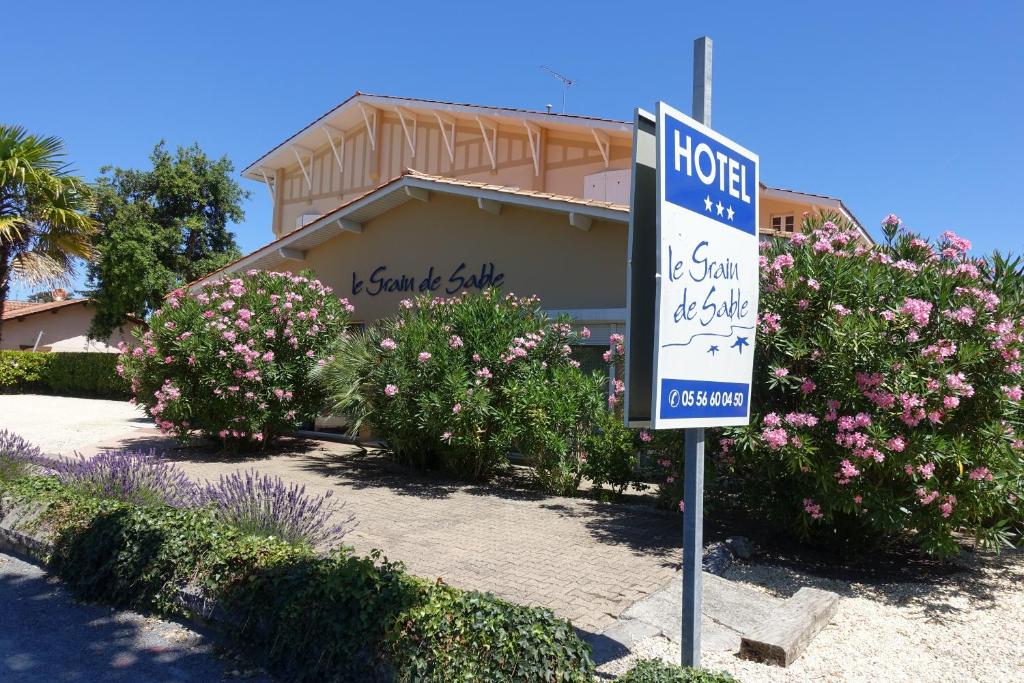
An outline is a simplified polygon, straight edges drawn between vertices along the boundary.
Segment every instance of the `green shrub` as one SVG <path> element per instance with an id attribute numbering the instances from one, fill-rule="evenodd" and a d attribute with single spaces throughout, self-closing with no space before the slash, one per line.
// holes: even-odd
<path id="1" fill-rule="evenodd" d="M 128 398 L 128 383 L 116 373 L 117 354 L 78 352 L 58 352 L 0 351 L 0 393 L 50 393 L 58 395 L 114 399 Z"/>
<path id="2" fill-rule="evenodd" d="M 129 398 L 129 383 L 116 372 L 118 357 L 113 353 L 57 352 L 48 353 L 46 379 L 50 392 L 59 395 L 92 397 L 114 399 Z"/>
<path id="3" fill-rule="evenodd" d="M 322 397 L 311 377 L 312 368 L 326 361 L 348 321 L 352 306 L 318 281 L 304 275 L 249 270 L 244 276 L 215 281 L 192 295 L 179 290 L 168 296 L 165 306 L 150 317 L 150 328 L 134 348 L 122 347 L 118 368 L 130 382 L 135 399 L 147 409 L 161 431 L 185 439 L 194 432 L 235 448 L 261 447 L 320 412 Z"/>
<path id="4" fill-rule="evenodd" d="M 21 351 L 0 351 L 0 392 L 7 393 L 27 393 L 35 391 L 43 391 L 47 388 L 45 374 L 48 358 L 52 354 Z"/>
<path id="5" fill-rule="evenodd" d="M 736 679 L 727 673 L 723 672 L 711 672 L 699 669 L 666 663 L 660 660 L 652 659 L 643 659 L 637 661 L 632 669 L 617 679 L 621 683 L 737 683 Z"/>
<path id="6" fill-rule="evenodd" d="M 514 605 L 482 593 L 464 592 L 441 584 L 428 588 L 426 601 L 405 612 L 389 640 L 389 650 L 396 664 L 398 681 L 485 681 L 497 683 L 568 682 L 590 682 L 594 680 L 589 648 L 578 638 L 569 622 L 555 617 L 549 610 Z"/>
<path id="7" fill-rule="evenodd" d="M 342 548 L 326 556 L 317 555 L 309 546 L 251 535 L 217 521 L 207 509 L 181 509 L 158 505 L 138 506 L 115 500 L 99 499 L 66 487 L 51 477 L 26 477 L 12 482 L 0 481 L 0 495 L 32 501 L 43 506 L 42 526 L 51 530 L 56 544 L 50 564 L 80 597 L 172 614 L 189 613 L 175 598 L 181 586 L 197 586 L 217 602 L 233 639 L 264 652 L 271 667 L 285 679 L 299 681 L 405 680 L 428 681 L 476 680 L 497 681 L 590 681 L 594 673 L 588 650 L 567 621 L 554 618 L 548 610 L 512 605 L 486 594 L 469 593 L 441 585 L 431 585 L 406 573 L 400 564 L 390 563 L 376 552 L 361 558 Z"/>
<path id="8" fill-rule="evenodd" d="M 582 373 L 570 345 L 590 332 L 584 329 L 578 336 L 568 321 L 547 319 L 536 297 L 502 296 L 496 289 L 482 293 L 449 299 L 423 297 L 405 301 L 398 315 L 344 341 L 335 361 L 322 371 L 331 410 L 349 417 L 355 426 L 365 421 L 387 443 L 399 460 L 418 467 L 441 467 L 467 479 L 485 479 L 506 463 L 508 451 L 517 450 L 536 460 L 538 479 L 550 490 L 561 493 L 573 491 L 582 476 L 587 476 L 587 444 L 596 449 L 605 442 L 589 438 L 604 420 L 606 377 L 600 372 Z"/>
<path id="9" fill-rule="evenodd" d="M 725 430 L 719 444 L 717 463 L 744 483 L 749 504 L 764 515 L 807 536 L 862 545 L 911 533 L 925 551 L 946 555 L 958 552 L 957 534 L 963 529 L 991 547 L 1011 542 L 1013 528 L 1024 526 L 1024 439 L 1021 408 L 1024 335 L 1018 278 L 997 276 L 991 263 L 969 257 L 970 242 L 948 232 L 935 244 L 903 229 L 895 215 L 883 221 L 886 242 L 870 248 L 858 240 L 857 228 L 839 218 L 808 220 L 803 234 L 766 243 L 762 250 L 760 323 L 756 347 L 754 402 L 749 427 Z"/>

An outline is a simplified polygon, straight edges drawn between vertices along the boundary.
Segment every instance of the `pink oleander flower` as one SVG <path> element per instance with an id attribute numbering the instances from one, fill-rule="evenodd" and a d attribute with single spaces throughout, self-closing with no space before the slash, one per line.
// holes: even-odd
<path id="1" fill-rule="evenodd" d="M 455 415 L 456 414 L 460 413 L 462 409 L 461 403 L 455 403 L 452 407 L 452 411 Z"/>
<path id="2" fill-rule="evenodd" d="M 948 518 L 950 517 L 956 504 L 957 500 L 954 495 L 946 495 L 944 502 L 939 505 L 939 508 L 943 517 Z"/>
<path id="3" fill-rule="evenodd" d="M 589 339 L 591 336 L 591 331 L 588 327 L 584 326 L 579 334 L 582 339 Z"/>
<path id="4" fill-rule="evenodd" d="M 463 347 L 464 343 L 461 337 L 457 335 L 452 335 L 449 340 L 449 347 L 452 349 L 458 349 Z"/>
<path id="5" fill-rule="evenodd" d="M 789 370 L 783 367 L 779 367 L 774 370 L 774 375 L 779 378 L 785 377 L 789 375 Z"/>
<path id="6" fill-rule="evenodd" d="M 918 326 L 924 326 L 928 324 L 933 305 L 929 302 L 909 297 L 905 299 L 900 311 L 902 313 L 910 316 Z"/>
<path id="7" fill-rule="evenodd" d="M 652 441 L 652 437 L 649 431 L 645 430 L 646 429 L 641 429 L 639 433 L 639 437 L 642 443 L 649 443 Z"/>
<path id="8" fill-rule="evenodd" d="M 844 459 L 840 463 L 839 471 L 835 475 L 839 484 L 844 485 L 850 482 L 854 478 L 861 475 L 861 471 L 854 466 L 849 460 Z"/>
<path id="9" fill-rule="evenodd" d="M 982 466 L 974 469 L 969 473 L 969 478 L 978 481 L 984 480 L 985 481 L 993 481 L 993 476 L 987 467 Z"/>
<path id="10" fill-rule="evenodd" d="M 801 384 L 799 388 L 801 392 L 806 395 L 814 392 L 817 387 L 814 381 L 809 378 L 805 378 Z"/>
<path id="11" fill-rule="evenodd" d="M 1001 389 L 1009 400 L 1020 401 L 1024 393 L 1019 385 L 1015 386 L 1002 386 Z"/>
<path id="12" fill-rule="evenodd" d="M 400 392 L 397 386 L 393 384 L 387 384 L 384 389 L 384 394 L 389 397 L 394 397 Z"/>
<path id="13" fill-rule="evenodd" d="M 906 447 L 906 442 L 902 436 L 895 436 L 886 441 L 886 446 L 891 450 L 895 452 L 903 452 Z"/>
<path id="14" fill-rule="evenodd" d="M 397 344 L 392 338 L 386 338 L 381 341 L 379 345 L 382 350 L 389 351 L 393 350 L 397 348 Z"/>
<path id="15" fill-rule="evenodd" d="M 804 498 L 803 503 L 804 511 L 812 517 L 812 519 L 821 519 L 823 516 L 820 505 L 810 498 Z"/>
<path id="16" fill-rule="evenodd" d="M 782 428 L 777 428 L 775 429 L 765 429 L 762 433 L 762 437 L 771 450 L 778 450 L 785 446 L 789 441 L 787 431 Z"/>

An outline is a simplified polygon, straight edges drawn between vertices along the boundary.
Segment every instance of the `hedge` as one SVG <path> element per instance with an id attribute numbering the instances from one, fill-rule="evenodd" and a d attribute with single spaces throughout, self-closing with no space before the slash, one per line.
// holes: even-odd
<path id="1" fill-rule="evenodd" d="M 114 399 L 124 399 L 130 397 L 128 383 L 116 373 L 118 355 L 114 354 L 79 352 L 62 352 L 0 351 L 0 393 L 50 393 L 59 395 Z"/>
<path id="2" fill-rule="evenodd" d="M 736 679 L 727 673 L 723 672 L 712 672 L 700 669 L 676 665 L 653 659 L 642 659 L 637 661 L 631 670 L 617 679 L 621 683 L 739 683 Z"/>
<path id="3" fill-rule="evenodd" d="M 588 646 L 579 638 L 568 621 L 557 618 L 547 609 L 514 605 L 487 594 L 465 591 L 413 577 L 375 552 L 364 558 L 345 548 L 320 556 L 307 546 L 253 536 L 214 520 L 207 510 L 135 505 L 91 496 L 68 488 L 51 477 L 27 477 L 0 483 L 0 499 L 42 508 L 37 525 L 50 531 L 55 545 L 49 564 L 79 597 L 168 614 L 190 614 L 177 600 L 179 589 L 189 585 L 217 603 L 227 636 L 243 646 L 265 653 L 268 665 L 281 679 L 299 681 L 464 681 L 573 683 L 593 680 L 594 670 Z"/>

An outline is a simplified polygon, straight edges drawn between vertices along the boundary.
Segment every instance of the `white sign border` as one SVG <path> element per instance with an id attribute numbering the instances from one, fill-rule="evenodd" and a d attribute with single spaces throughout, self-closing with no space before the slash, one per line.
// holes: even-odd
<path id="1" fill-rule="evenodd" d="M 665 190 L 664 173 L 666 160 L 664 139 L 666 114 L 676 118 L 723 145 L 752 158 L 755 162 L 754 185 L 754 238 L 760 245 L 760 159 L 758 155 L 699 122 L 663 101 L 657 101 L 656 106 L 656 141 L 657 151 L 656 208 L 656 236 L 655 277 L 657 284 L 655 288 L 655 315 L 654 319 L 651 411 L 650 428 L 654 430 L 733 426 L 745 426 L 749 424 L 754 389 L 752 373 L 748 382 L 749 388 L 745 417 L 697 418 L 659 418 L 660 404 L 660 387 L 659 364 L 661 335 L 660 320 L 662 285 L 662 212 Z M 759 277 L 755 284 L 758 289 L 758 307 L 760 307 L 760 286 Z M 752 356 L 756 345 L 756 330 L 755 341 L 749 345 Z"/>

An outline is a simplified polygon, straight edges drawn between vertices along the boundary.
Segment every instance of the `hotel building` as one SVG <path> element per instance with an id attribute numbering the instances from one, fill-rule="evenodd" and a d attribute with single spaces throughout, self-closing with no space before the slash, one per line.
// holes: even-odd
<path id="1" fill-rule="evenodd" d="M 594 331 L 591 343 L 605 345 L 610 333 L 624 329 L 632 122 L 583 116 L 357 93 L 245 167 L 243 177 L 264 184 L 273 201 L 273 241 L 193 284 L 193 288 L 232 272 L 250 270 L 310 270 L 356 306 L 355 319 L 366 322 L 395 313 L 400 300 L 424 292 L 446 296 L 491 285 L 519 294 L 537 294 L 548 311 L 568 314 Z M 759 227 L 764 234 L 786 234 L 798 229 L 805 212 L 835 211 L 860 224 L 839 199 L 761 185 Z"/>

